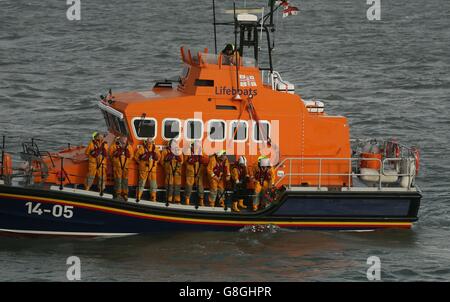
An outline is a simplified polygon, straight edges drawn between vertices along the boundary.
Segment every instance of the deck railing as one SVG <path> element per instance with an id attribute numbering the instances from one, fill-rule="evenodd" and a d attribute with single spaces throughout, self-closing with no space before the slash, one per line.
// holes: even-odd
<path id="1" fill-rule="evenodd" d="M 313 158 L 288 157 L 283 159 L 276 167 L 276 170 L 288 168 L 288 172 L 283 174 L 277 181 L 275 185 L 279 185 L 287 179 L 287 188 L 291 189 L 293 186 L 293 177 L 311 176 L 317 177 L 317 188 L 320 190 L 323 186 L 323 178 L 333 176 L 342 176 L 348 179 L 346 187 L 351 188 L 352 186 L 352 180 L 354 176 L 360 177 L 361 176 L 369 176 L 378 178 L 377 185 L 378 189 L 383 188 L 382 176 L 393 176 L 386 173 L 388 165 L 392 166 L 393 162 L 399 162 L 405 159 L 408 160 L 415 160 L 412 158 L 385 158 L 381 160 L 377 158 L 321 158 L 317 157 Z M 348 165 L 348 173 L 327 173 L 323 172 L 323 168 L 327 161 L 341 161 Z M 318 162 L 318 173 L 299 173 L 293 172 L 293 163 L 298 162 L 302 163 L 305 162 Z M 374 174 L 363 174 L 357 171 L 360 161 L 375 161 L 379 163 L 380 169 Z M 411 169 L 410 164 L 405 165 L 407 169 L 406 173 L 397 172 L 394 176 L 403 177 L 408 177 L 408 184 L 412 183 L 415 177 L 415 169 Z M 396 187 L 401 187 L 397 183 Z M 353 164 L 358 162 L 358 165 Z"/>
<path id="2" fill-rule="evenodd" d="M 1 152 L 0 165 L 1 169 L 0 170 L 0 179 L 2 179 L 5 173 L 4 174 L 5 164 L 5 150 L 6 138 L 4 134 L 2 137 L 2 141 L 0 147 Z"/>

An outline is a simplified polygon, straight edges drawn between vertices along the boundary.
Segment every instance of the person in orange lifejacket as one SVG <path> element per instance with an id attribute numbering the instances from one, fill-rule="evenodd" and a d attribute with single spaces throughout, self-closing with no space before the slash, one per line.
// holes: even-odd
<path id="1" fill-rule="evenodd" d="M 106 184 L 106 173 L 107 163 L 106 161 L 108 145 L 104 140 L 104 136 L 97 132 L 92 133 L 92 139 L 86 148 L 85 153 L 88 158 L 88 176 L 87 174 L 85 189 L 90 190 L 92 186 L 96 176 L 97 176 L 98 181 L 97 181 L 100 191 L 104 191 Z"/>
<path id="2" fill-rule="evenodd" d="M 203 179 L 208 161 L 209 161 L 209 157 L 203 154 L 201 143 L 200 141 L 194 141 L 190 146 L 189 154 L 184 156 L 184 160 L 186 168 L 185 195 L 185 204 L 189 206 L 193 187 L 195 185 L 197 186 L 198 202 L 198 206 L 204 206 L 204 190 Z"/>
<path id="3" fill-rule="evenodd" d="M 150 188 L 150 201 L 156 201 L 157 193 L 157 164 L 161 156 L 159 151 L 155 144 L 153 139 L 148 138 L 142 145 L 139 145 L 137 150 L 135 154 L 135 159 L 138 164 L 139 177 L 137 197 L 138 202 L 141 198 L 148 179 Z"/>
<path id="4" fill-rule="evenodd" d="M 253 207 L 253 211 L 257 211 L 260 205 L 260 201 L 265 205 L 264 195 L 270 188 L 274 186 L 275 182 L 275 171 L 271 166 L 269 158 L 265 157 L 266 156 L 262 156 L 258 158 L 258 162 L 257 166 L 253 170 L 252 178 L 254 183 L 254 192 Z"/>
<path id="5" fill-rule="evenodd" d="M 224 192 L 226 186 L 226 182 L 230 180 L 231 175 L 229 162 L 226 156 L 225 150 L 221 150 L 211 157 L 207 168 L 207 172 L 209 180 L 210 192 L 208 197 L 210 206 L 214 208 L 218 192 L 219 194 L 219 202 L 220 206 L 225 207 Z"/>
<path id="6" fill-rule="evenodd" d="M 121 198 L 125 201 L 129 200 L 128 199 L 128 166 L 130 161 L 133 156 L 133 149 L 128 143 L 128 138 L 124 136 L 122 137 L 117 137 L 114 144 L 109 148 L 109 154 L 112 160 L 115 186 L 115 198 Z"/>
<path id="7" fill-rule="evenodd" d="M 234 197 L 232 206 L 232 210 L 236 212 L 240 212 L 239 207 L 243 209 L 248 208 L 244 204 L 244 198 L 246 193 L 247 185 L 248 181 L 250 177 L 249 172 L 247 166 L 247 160 L 244 156 L 240 156 L 237 162 L 234 163 L 231 169 L 231 175 L 234 187 Z"/>
<path id="8" fill-rule="evenodd" d="M 164 167 L 165 174 L 166 196 L 167 202 L 171 202 L 180 203 L 181 201 L 180 193 L 181 181 L 181 171 L 183 160 L 182 152 L 181 151 L 174 140 L 169 140 L 166 147 L 162 152 L 160 164 Z"/>
<path id="9" fill-rule="evenodd" d="M 240 59 L 239 52 L 236 50 L 234 45 L 232 44 L 227 44 L 221 53 L 222 55 L 222 64 L 225 65 L 237 65 L 237 63 Z"/>

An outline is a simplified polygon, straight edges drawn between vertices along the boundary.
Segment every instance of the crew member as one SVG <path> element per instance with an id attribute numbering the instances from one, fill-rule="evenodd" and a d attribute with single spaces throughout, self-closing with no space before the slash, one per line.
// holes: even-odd
<path id="1" fill-rule="evenodd" d="M 261 155 L 258 159 L 258 164 L 254 169 L 252 177 L 254 184 L 254 192 L 253 207 L 253 211 L 257 211 L 260 205 L 260 201 L 265 205 L 266 200 L 264 196 L 270 188 L 274 186 L 275 180 L 275 171 L 271 166 L 269 158 Z"/>
<path id="2" fill-rule="evenodd" d="M 204 206 L 204 190 L 203 179 L 208 161 L 209 157 L 203 154 L 202 150 L 201 141 L 194 141 L 190 146 L 190 155 L 184 155 L 184 160 L 186 167 L 185 195 L 185 204 L 189 206 L 191 197 L 193 186 L 197 186 L 198 202 L 199 206 Z"/>
<path id="3" fill-rule="evenodd" d="M 104 190 L 106 185 L 105 181 L 107 176 L 106 173 L 107 162 L 106 161 L 108 144 L 104 140 L 104 136 L 97 132 L 92 133 L 92 139 L 86 148 L 85 153 L 88 157 L 88 173 L 86 181 L 86 190 L 90 190 L 90 189 L 97 175 L 97 181 L 100 191 Z"/>
<path id="4" fill-rule="evenodd" d="M 223 50 L 222 51 L 222 64 L 225 65 L 236 65 L 236 63 L 239 59 L 239 54 L 236 50 L 234 45 L 232 44 L 227 44 Z"/>
<path id="5" fill-rule="evenodd" d="M 244 209 L 248 207 L 244 205 L 244 199 L 246 192 L 247 184 L 250 177 L 249 172 L 247 166 L 247 160 L 244 156 L 240 156 L 237 162 L 233 164 L 231 172 L 234 189 L 235 196 L 234 197 L 232 206 L 232 210 L 236 212 L 240 212 L 240 208 Z"/>
<path id="6" fill-rule="evenodd" d="M 230 176 L 231 176 L 229 163 L 226 154 L 226 150 L 222 150 L 217 152 L 212 156 L 210 160 L 207 168 L 207 172 L 209 180 L 210 189 L 209 198 L 208 196 L 210 206 L 214 208 L 216 199 L 218 198 L 220 206 L 225 207 L 224 196 L 227 181 L 230 181 Z"/>
<path id="7" fill-rule="evenodd" d="M 135 154 L 135 159 L 138 164 L 138 171 L 139 177 L 137 197 L 138 202 L 141 198 L 148 179 L 150 189 L 150 201 L 156 201 L 157 191 L 157 164 L 160 158 L 160 153 L 155 144 L 153 139 L 148 138 L 142 145 L 139 145 L 137 150 Z"/>
<path id="8" fill-rule="evenodd" d="M 113 170 L 115 186 L 115 198 L 121 198 L 125 201 L 129 200 L 128 199 L 128 166 L 131 159 L 133 155 L 133 149 L 128 143 L 128 138 L 124 136 L 122 137 L 116 137 L 115 142 L 109 149 L 109 154 L 112 160 L 113 166 Z"/>
<path id="9" fill-rule="evenodd" d="M 164 168 L 165 173 L 166 195 L 167 202 L 171 202 L 180 203 L 181 201 L 180 193 L 181 179 L 181 171 L 183 160 L 182 153 L 177 144 L 174 140 L 170 140 L 167 145 L 161 156 L 161 163 Z"/>

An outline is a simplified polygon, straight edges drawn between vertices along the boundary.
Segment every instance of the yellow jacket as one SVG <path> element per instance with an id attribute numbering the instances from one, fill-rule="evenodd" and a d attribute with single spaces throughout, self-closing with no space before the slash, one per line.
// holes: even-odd
<path id="1" fill-rule="evenodd" d="M 217 158 L 216 156 L 212 156 L 210 159 L 207 169 L 207 171 L 208 177 L 217 180 L 225 179 L 231 176 L 231 174 L 229 162 L 227 158 L 221 163 Z"/>
<path id="2" fill-rule="evenodd" d="M 268 187 L 269 185 L 273 186 L 275 183 L 275 171 L 272 166 L 267 169 L 268 170 L 264 170 L 257 165 L 253 168 L 252 178 L 255 184 L 260 184 L 261 186 Z"/>
<path id="3" fill-rule="evenodd" d="M 164 168 L 166 175 L 179 174 L 181 174 L 181 169 L 183 162 L 183 155 L 176 155 L 169 150 L 170 149 L 166 149 L 162 151 L 160 163 Z"/>
<path id="4" fill-rule="evenodd" d="M 204 167 L 206 162 L 208 162 L 208 156 L 204 154 L 201 150 L 195 150 L 193 153 L 192 151 L 190 155 L 184 155 L 184 162 L 186 166 L 186 177 L 192 177 L 199 176 L 199 173 L 203 166 Z"/>
<path id="5" fill-rule="evenodd" d="M 160 152 L 156 146 L 155 144 L 151 144 L 151 145 L 147 147 L 146 145 L 139 145 L 137 150 L 135 153 L 134 157 L 139 166 L 139 171 L 143 171 L 148 172 L 151 168 L 151 173 L 156 173 L 157 165 L 158 162 L 161 156 Z"/>
<path id="6" fill-rule="evenodd" d="M 133 151 L 132 146 L 128 145 L 123 148 L 116 144 L 114 144 L 110 147 L 109 152 L 109 154 L 112 160 L 114 169 L 127 169 L 131 158 L 133 157 Z"/>
<path id="7" fill-rule="evenodd" d="M 88 157 L 89 161 L 89 164 L 94 164 L 98 165 L 98 164 L 102 163 L 106 166 L 106 160 L 104 159 L 107 155 L 107 153 L 108 145 L 104 142 L 100 143 L 96 141 L 92 140 L 91 140 L 87 147 L 85 151 L 85 153 Z"/>
<path id="8" fill-rule="evenodd" d="M 231 169 L 231 176 L 234 183 L 244 181 L 246 177 L 250 177 L 248 169 L 246 166 L 241 166 L 237 164 L 234 164 Z"/>

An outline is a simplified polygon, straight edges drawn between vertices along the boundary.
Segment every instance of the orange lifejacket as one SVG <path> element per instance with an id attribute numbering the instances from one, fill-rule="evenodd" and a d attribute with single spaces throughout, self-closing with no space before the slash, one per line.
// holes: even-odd
<path id="1" fill-rule="evenodd" d="M 114 151 L 112 155 L 114 156 L 112 157 L 120 158 L 118 157 L 125 156 L 126 158 L 130 158 L 131 156 L 130 151 L 129 153 L 128 145 L 123 148 L 120 146 L 117 147 Z"/>
<path id="2" fill-rule="evenodd" d="M 104 142 L 102 142 L 100 146 L 97 142 L 98 141 L 93 140 L 93 148 L 90 152 L 89 155 L 93 157 L 93 158 L 97 158 L 100 154 L 101 155 L 105 157 L 107 154 L 106 148 L 105 147 L 106 143 Z"/>
<path id="3" fill-rule="evenodd" d="M 177 156 L 169 149 L 167 149 L 167 154 L 164 159 L 165 162 L 169 162 L 173 160 L 174 159 L 175 159 L 179 162 L 182 162 L 181 156 Z"/>
<path id="4" fill-rule="evenodd" d="M 150 151 L 147 146 L 148 145 L 143 144 L 144 152 L 141 156 L 140 154 L 139 160 L 148 161 L 150 158 L 151 156 L 154 160 L 158 160 L 157 155 L 157 154 L 155 151 L 156 147 L 153 143 L 152 148 L 152 150 Z"/>
<path id="5" fill-rule="evenodd" d="M 219 178 L 225 174 L 228 174 L 226 162 L 226 160 L 221 161 L 217 160 L 216 163 L 216 164 L 213 168 L 213 173 Z"/>
<path id="6" fill-rule="evenodd" d="M 272 180 L 272 176 L 270 172 L 270 169 L 262 170 L 260 167 L 256 172 L 254 178 L 262 185 L 263 185 L 265 181 L 269 182 Z"/>
<path id="7" fill-rule="evenodd" d="M 247 175 L 248 177 L 248 172 L 246 167 L 242 166 L 237 163 L 235 163 L 233 167 L 234 170 L 235 168 L 236 174 L 237 175 L 233 176 L 238 178 L 235 180 L 243 180 Z"/>

